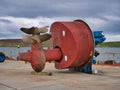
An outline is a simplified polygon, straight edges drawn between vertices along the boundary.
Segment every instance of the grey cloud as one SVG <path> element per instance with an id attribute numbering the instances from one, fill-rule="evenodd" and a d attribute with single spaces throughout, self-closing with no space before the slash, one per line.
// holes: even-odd
<path id="1" fill-rule="evenodd" d="M 113 21 L 109 22 L 107 26 L 103 27 L 101 27 L 103 31 L 107 34 L 112 35 L 120 35 L 120 21 L 117 21 L 113 22 L 115 21 L 111 22 Z"/>
<path id="2" fill-rule="evenodd" d="M 60 17 L 67 16 L 71 17 L 71 16 L 83 18 L 81 17 L 88 17 L 92 16 L 93 17 L 99 14 L 100 13 L 109 13 L 107 14 L 114 12 L 114 13 L 118 13 L 117 9 L 115 8 L 120 8 L 119 3 L 118 4 L 117 0 L 114 0 L 114 3 L 113 0 L 105 0 L 101 1 L 95 0 L 58 0 L 60 1 L 56 0 L 43 0 L 45 1 L 37 0 L 32 1 L 28 0 L 20 0 L 22 1 L 16 0 L 3 0 L 5 1 L 0 1 L 1 3 L 0 7 L 3 9 L 3 7 L 4 7 L 4 11 L 2 11 L 3 15 L 7 15 L 6 14 L 11 16 L 22 17 L 36 17 L 40 16 L 47 17 L 57 17 L 62 16 Z M 4 4 L 5 6 L 3 6 Z"/>
<path id="3" fill-rule="evenodd" d="M 101 25 L 97 24 L 95 24 L 100 22 L 92 20 L 90 24 L 91 25 L 93 30 L 102 30 L 106 33 L 104 34 L 119 35 L 120 35 L 120 20 L 113 20 L 109 18 L 104 17 L 105 15 L 116 16 L 120 18 L 120 11 L 119 13 L 120 7 L 120 0 L 0 0 L 0 17 L 5 16 L 19 17 L 30 18 L 35 19 L 33 18 L 40 17 L 46 17 L 50 19 L 53 18 L 57 18 L 61 17 L 67 18 L 71 20 L 78 19 L 83 19 L 88 23 L 90 22 L 85 19 L 88 18 L 96 18 L 106 22 L 106 24 L 104 25 L 101 24 L 105 24 L 104 23 L 100 23 Z M 0 29 L 3 28 L 11 32 L 12 33 L 16 33 L 16 36 L 20 36 L 21 34 L 21 33 L 15 30 L 19 28 L 16 26 L 11 25 L 12 22 L 8 20 L 0 19 L 0 23 L 8 23 L 9 26 L 6 25 L 6 27 L 0 26 Z M 4 35 L 0 35 L 1 38 Z M 18 35 L 17 33 L 17 32 L 19 33 Z"/>
<path id="4" fill-rule="evenodd" d="M 3 23 L 13 23 L 11 21 L 3 19 L 0 19 L 0 22 Z"/>

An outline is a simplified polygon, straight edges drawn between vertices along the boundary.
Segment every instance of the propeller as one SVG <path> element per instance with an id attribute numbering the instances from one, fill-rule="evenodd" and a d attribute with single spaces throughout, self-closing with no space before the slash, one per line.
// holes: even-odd
<path id="1" fill-rule="evenodd" d="M 39 28 L 37 27 L 25 28 L 24 27 L 20 28 L 20 30 L 27 34 L 32 34 L 33 35 L 37 34 L 44 33 L 48 31 L 48 29 L 46 29 L 50 26 L 43 26 L 45 27 L 41 27 Z"/>
<path id="2" fill-rule="evenodd" d="M 31 43 L 30 44 L 32 43 L 43 42 L 51 38 L 51 34 L 46 34 L 40 35 L 40 33 L 44 33 L 48 31 L 48 29 L 46 29 L 50 26 L 45 26 L 38 28 L 38 27 L 24 28 L 20 28 L 20 30 L 27 34 L 33 34 L 31 35 L 27 35 L 22 38 L 23 41 L 27 43 Z"/>

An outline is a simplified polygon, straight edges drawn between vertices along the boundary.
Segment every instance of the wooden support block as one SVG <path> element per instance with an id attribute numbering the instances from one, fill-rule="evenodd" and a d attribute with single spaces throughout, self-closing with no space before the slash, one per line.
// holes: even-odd
<path id="1" fill-rule="evenodd" d="M 43 75 L 48 76 L 52 76 L 52 72 L 38 72 L 32 71 L 31 74 L 34 75 Z"/>

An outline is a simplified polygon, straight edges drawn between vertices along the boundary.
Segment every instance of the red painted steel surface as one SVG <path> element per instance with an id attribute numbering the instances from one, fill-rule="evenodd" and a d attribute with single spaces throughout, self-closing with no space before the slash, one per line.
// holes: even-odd
<path id="1" fill-rule="evenodd" d="M 34 43 L 36 44 L 32 44 L 31 49 L 32 50 L 25 53 L 20 53 L 19 55 L 19 59 L 26 61 L 29 61 L 30 62 L 32 67 L 36 72 L 40 72 L 44 69 L 46 60 L 45 57 L 44 51 L 42 49 L 42 45 L 39 43 Z"/>
<path id="2" fill-rule="evenodd" d="M 93 41 L 94 39 L 91 31 L 88 25 L 85 23 L 81 21 L 82 22 L 56 22 L 52 24 L 51 29 L 50 29 L 52 34 L 53 48 L 59 47 L 61 49 L 63 56 L 61 59 L 61 61 L 59 62 L 56 61 L 55 63 L 55 67 L 58 69 L 62 69 L 67 68 L 78 66 L 83 66 L 87 64 L 89 62 L 93 55 L 94 51 L 94 41 Z"/>
<path id="3" fill-rule="evenodd" d="M 25 61 L 29 61 L 30 62 L 32 67 L 36 72 L 40 72 L 44 69 L 45 65 L 45 62 L 48 61 L 48 62 L 55 61 L 55 67 L 58 69 L 62 69 L 79 66 L 85 66 L 91 59 L 93 55 L 94 51 L 94 39 L 91 31 L 89 27 L 85 22 L 81 21 L 77 21 L 73 22 L 57 22 L 53 23 L 50 30 L 51 30 L 52 36 L 53 49 L 52 50 L 48 49 L 49 50 L 43 50 L 42 45 L 43 44 L 38 42 L 33 44 L 32 43 L 31 49 L 32 50 L 25 53 L 20 53 L 19 58 L 20 59 Z"/>
<path id="4" fill-rule="evenodd" d="M 30 60 L 32 68 L 37 72 L 40 72 L 44 69 L 46 60 L 45 61 L 45 56 L 43 50 L 36 50 L 35 52 L 35 50 L 31 52 L 31 62 Z"/>
<path id="5" fill-rule="evenodd" d="M 58 61 L 60 61 L 62 57 L 62 53 L 60 49 L 58 48 L 56 48 L 51 50 L 49 49 L 44 51 L 46 59 L 47 62 L 56 61 L 60 62 Z"/>
<path id="6" fill-rule="evenodd" d="M 43 50 L 42 48 L 42 44 L 40 43 L 34 43 L 36 44 L 32 44 L 31 49 L 32 50 L 27 52 L 21 53 L 19 55 L 19 59 L 21 59 L 21 60 L 30 62 L 32 67 L 36 72 L 40 72 L 44 69 L 46 61 L 50 62 L 53 61 L 58 61 L 59 62 L 61 60 L 62 54 L 61 50 L 59 48 L 51 49 L 53 50 L 47 49 L 49 50 Z"/>

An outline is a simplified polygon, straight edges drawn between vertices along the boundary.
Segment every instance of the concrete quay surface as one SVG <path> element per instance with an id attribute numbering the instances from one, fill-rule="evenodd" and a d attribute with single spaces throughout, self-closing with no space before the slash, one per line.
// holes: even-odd
<path id="1" fill-rule="evenodd" d="M 98 75 L 81 73 L 79 72 L 71 72 L 66 69 L 64 70 L 58 70 L 54 68 L 54 63 L 46 63 L 45 69 L 39 74 L 31 73 L 34 70 L 32 69 L 30 63 L 26 64 L 22 61 L 15 61 L 7 60 L 3 63 L 0 63 L 0 90 L 120 90 L 120 67 L 104 66 L 97 65 L 93 65 L 93 70 L 98 70 Z M 45 74 L 50 72 L 52 72 L 52 75 L 50 76 L 47 74 Z"/>

